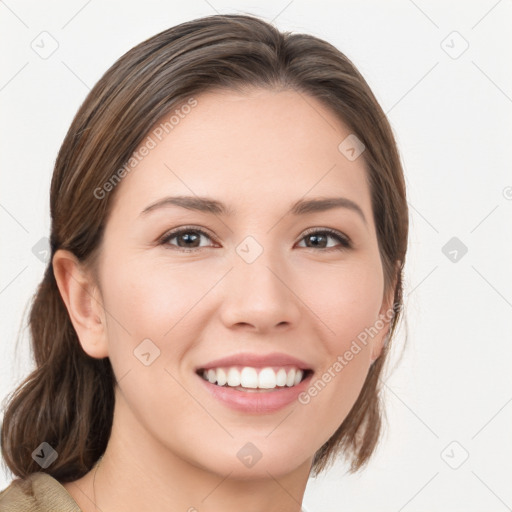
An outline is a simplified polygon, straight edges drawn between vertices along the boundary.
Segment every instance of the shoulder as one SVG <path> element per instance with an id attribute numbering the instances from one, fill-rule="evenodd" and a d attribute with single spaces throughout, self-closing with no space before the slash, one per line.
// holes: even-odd
<path id="1" fill-rule="evenodd" d="M 67 490 L 55 479 L 46 473 L 38 472 L 32 474 L 24 479 L 14 479 L 9 486 L 0 492 L 0 510 L 3 512 L 48 512 L 57 510 L 60 512 L 82 512 Z"/>

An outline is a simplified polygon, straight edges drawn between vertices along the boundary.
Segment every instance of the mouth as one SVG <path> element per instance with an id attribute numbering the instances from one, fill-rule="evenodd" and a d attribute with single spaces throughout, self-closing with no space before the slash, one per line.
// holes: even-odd
<path id="1" fill-rule="evenodd" d="M 250 354 L 239 354 L 216 360 L 198 367 L 195 371 L 208 395 L 225 406 L 238 412 L 257 414 L 272 413 L 292 404 L 296 401 L 300 393 L 304 391 L 310 383 L 314 370 L 304 362 L 296 358 L 283 354 L 274 353 L 266 355 Z"/>
<path id="2" fill-rule="evenodd" d="M 312 370 L 308 369 L 302 369 L 296 366 L 281 366 L 273 367 L 269 366 L 261 368 L 248 366 L 231 366 L 227 367 L 202 368 L 198 369 L 196 373 L 206 381 L 219 387 L 231 388 L 238 391 L 251 393 L 260 392 L 270 392 L 277 391 L 284 388 L 291 388 L 297 386 L 312 374 Z"/>

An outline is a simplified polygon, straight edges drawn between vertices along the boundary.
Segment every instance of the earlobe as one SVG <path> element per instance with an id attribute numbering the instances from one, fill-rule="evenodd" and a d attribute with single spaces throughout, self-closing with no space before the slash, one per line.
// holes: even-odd
<path id="1" fill-rule="evenodd" d="M 100 359 L 108 356 L 105 316 L 99 289 L 90 272 L 85 271 L 75 255 L 68 251 L 58 250 L 53 257 L 53 270 L 59 291 L 68 311 L 69 316 L 83 349 L 89 356 Z"/>

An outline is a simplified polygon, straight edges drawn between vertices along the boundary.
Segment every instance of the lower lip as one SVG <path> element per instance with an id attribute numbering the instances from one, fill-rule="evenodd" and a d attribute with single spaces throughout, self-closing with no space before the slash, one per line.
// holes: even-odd
<path id="1" fill-rule="evenodd" d="M 229 387 L 213 384 L 199 376 L 198 377 L 209 392 L 218 400 L 228 407 L 235 410 L 243 412 L 257 414 L 272 413 L 284 408 L 297 400 L 299 394 L 305 390 L 309 384 L 312 374 L 310 374 L 302 381 L 297 385 L 290 387 L 279 387 L 271 391 L 244 392 Z"/>

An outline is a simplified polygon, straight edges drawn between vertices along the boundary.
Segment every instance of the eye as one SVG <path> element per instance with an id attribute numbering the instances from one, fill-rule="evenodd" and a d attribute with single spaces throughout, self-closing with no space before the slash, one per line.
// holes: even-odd
<path id="1" fill-rule="evenodd" d="M 345 250 L 351 248 L 352 246 L 350 239 L 338 231 L 326 228 L 322 229 L 315 228 L 306 232 L 306 234 L 302 236 L 301 243 L 304 239 L 312 243 L 309 246 L 307 241 L 306 243 L 306 248 L 320 248 L 328 251 L 333 250 Z M 331 246 L 326 245 L 329 238 L 337 240 L 340 244 Z"/>
<path id="2" fill-rule="evenodd" d="M 191 251 L 205 247 L 200 245 L 202 236 L 210 240 L 213 239 L 206 232 L 200 229 L 192 227 L 183 227 L 169 232 L 160 239 L 160 245 L 169 245 L 185 252 Z M 177 245 L 170 242 L 176 238 Z"/>
<path id="3" fill-rule="evenodd" d="M 181 251 L 188 252 L 201 249 L 208 246 L 201 245 L 201 238 L 212 240 L 211 236 L 203 230 L 192 226 L 186 226 L 171 231 L 165 234 L 159 241 L 159 245 L 166 245 Z M 325 251 L 338 250 L 345 250 L 352 247 L 350 239 L 338 231 L 326 228 L 321 229 L 315 228 L 307 231 L 302 237 L 300 241 L 307 240 L 306 245 L 301 247 L 313 249 L 317 248 Z M 328 240 L 331 239 L 337 241 L 337 245 L 329 245 Z"/>

